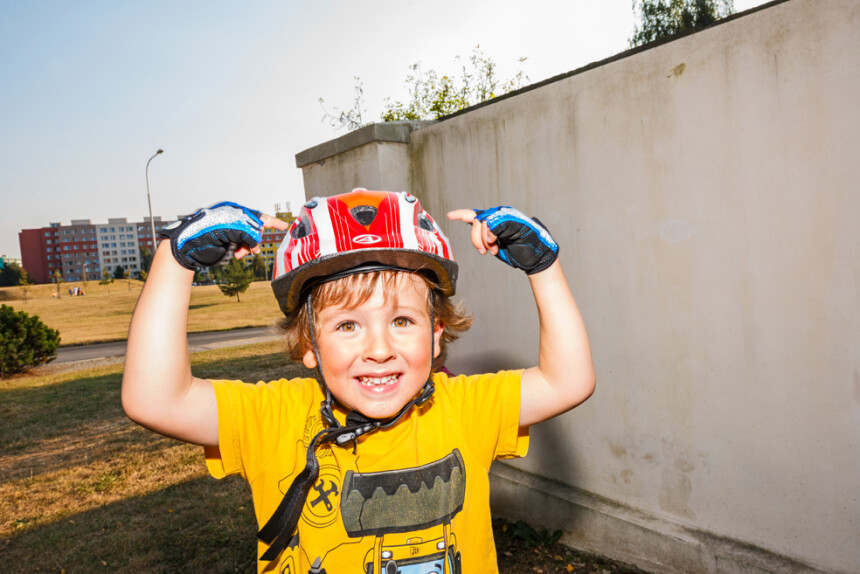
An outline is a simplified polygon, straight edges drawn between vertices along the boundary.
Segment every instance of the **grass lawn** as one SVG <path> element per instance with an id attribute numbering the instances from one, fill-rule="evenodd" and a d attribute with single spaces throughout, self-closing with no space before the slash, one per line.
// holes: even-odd
<path id="1" fill-rule="evenodd" d="M 119 280 L 105 287 L 92 280 L 85 285 L 79 283 L 65 283 L 60 286 L 60 298 L 56 297 L 56 285 L 36 285 L 30 287 L 26 301 L 21 287 L 0 288 L 0 302 L 39 317 L 49 327 L 59 330 L 62 345 L 70 345 L 126 339 L 131 316 L 143 283 L 135 280 Z M 281 314 L 268 281 L 259 281 L 251 284 L 247 292 L 240 295 L 241 301 L 223 295 L 216 285 L 193 287 L 188 318 L 188 331 L 194 332 L 233 329 L 243 327 L 269 326 Z M 87 295 L 74 297 L 68 295 L 68 289 L 75 286 L 81 287 Z"/>
<path id="2" fill-rule="evenodd" d="M 201 449 L 150 432 L 128 421 L 120 407 L 121 365 L 96 369 L 56 375 L 30 375 L 0 380 L 0 518 L 0 553 L 3 573 L 120 571 L 149 572 L 255 572 L 255 523 L 249 488 L 237 478 L 218 482 L 207 475 Z M 199 353 L 191 356 L 196 376 L 235 378 L 252 381 L 307 374 L 285 358 L 280 342 Z"/>

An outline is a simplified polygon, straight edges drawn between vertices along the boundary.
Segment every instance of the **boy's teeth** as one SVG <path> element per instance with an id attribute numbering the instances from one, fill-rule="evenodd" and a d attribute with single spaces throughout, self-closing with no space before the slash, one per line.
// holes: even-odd
<path id="1" fill-rule="evenodd" d="M 359 383 L 367 385 L 387 385 L 392 383 L 397 380 L 397 376 L 398 375 L 394 374 L 383 377 L 359 377 Z"/>

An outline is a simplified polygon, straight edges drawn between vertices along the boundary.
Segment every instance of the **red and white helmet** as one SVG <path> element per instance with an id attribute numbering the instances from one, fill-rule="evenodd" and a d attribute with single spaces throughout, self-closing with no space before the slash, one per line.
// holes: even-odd
<path id="1" fill-rule="evenodd" d="M 429 272 L 441 287 L 443 294 L 454 294 L 458 271 L 449 240 L 429 214 L 423 210 L 417 198 L 406 192 L 369 191 L 364 189 L 356 189 L 349 193 L 327 197 L 317 197 L 306 202 L 278 250 L 273 274 L 272 287 L 283 313 L 290 313 L 299 306 L 303 290 L 307 284 L 369 265 L 387 268 Z"/>

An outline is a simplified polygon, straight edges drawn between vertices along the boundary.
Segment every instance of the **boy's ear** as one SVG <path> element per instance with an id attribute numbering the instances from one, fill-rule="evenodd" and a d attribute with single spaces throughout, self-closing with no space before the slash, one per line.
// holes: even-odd
<path id="1" fill-rule="evenodd" d="M 444 330 L 444 324 L 440 321 L 436 320 L 434 330 L 433 336 L 434 340 L 434 359 L 440 356 L 442 351 L 440 345 L 441 337 Z"/>
<path id="2" fill-rule="evenodd" d="M 306 368 L 311 369 L 317 367 L 317 361 L 314 352 L 311 348 L 303 355 L 302 360 L 303 363 Z"/>

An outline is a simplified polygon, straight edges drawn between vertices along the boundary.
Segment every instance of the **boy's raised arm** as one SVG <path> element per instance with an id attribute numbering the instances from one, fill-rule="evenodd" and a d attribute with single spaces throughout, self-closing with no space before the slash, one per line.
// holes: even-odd
<path id="1" fill-rule="evenodd" d="M 596 377 L 585 326 L 559 261 L 557 259 L 548 269 L 529 277 L 537 306 L 540 324 L 539 361 L 537 366 L 525 370 L 522 379 L 520 426 L 526 426 L 546 420 L 573 408 L 589 398 L 595 389 Z"/>
<path id="2" fill-rule="evenodd" d="M 122 404 L 129 418 L 159 433 L 191 443 L 213 446 L 218 445 L 217 408 L 214 391 L 210 382 L 192 376 L 186 338 L 187 316 L 193 276 L 193 271 L 181 267 L 173 257 L 169 241 L 164 241 L 158 248 L 132 318 L 129 332 L 122 388 Z"/>
<path id="3" fill-rule="evenodd" d="M 528 274 L 537 306 L 540 324 L 539 360 L 537 366 L 526 369 L 523 374 L 521 384 L 520 426 L 528 426 L 548 419 L 567 411 L 586 400 L 594 391 L 596 378 L 588 339 L 584 323 L 568 284 L 560 263 L 556 258 L 557 246 L 542 224 L 511 208 L 503 207 L 485 211 L 466 209 L 449 212 L 449 218 L 472 224 L 471 239 L 474 246 L 482 254 L 489 252 L 516 268 L 522 269 Z"/>
<path id="4" fill-rule="evenodd" d="M 122 405 L 129 418 L 159 433 L 192 443 L 210 446 L 218 445 L 218 418 L 214 389 L 209 381 L 192 376 L 187 345 L 187 316 L 195 265 L 205 266 L 216 263 L 232 245 L 240 245 L 234 253 L 238 258 L 258 249 L 257 245 L 262 227 L 286 228 L 286 223 L 233 204 L 219 204 L 175 225 L 171 241 L 163 241 L 158 248 L 131 321 L 122 386 Z M 250 237 L 236 233 L 237 223 L 228 220 L 230 210 L 243 210 L 242 216 L 251 219 Z M 178 248 L 177 233 L 181 234 L 184 243 Z"/>

